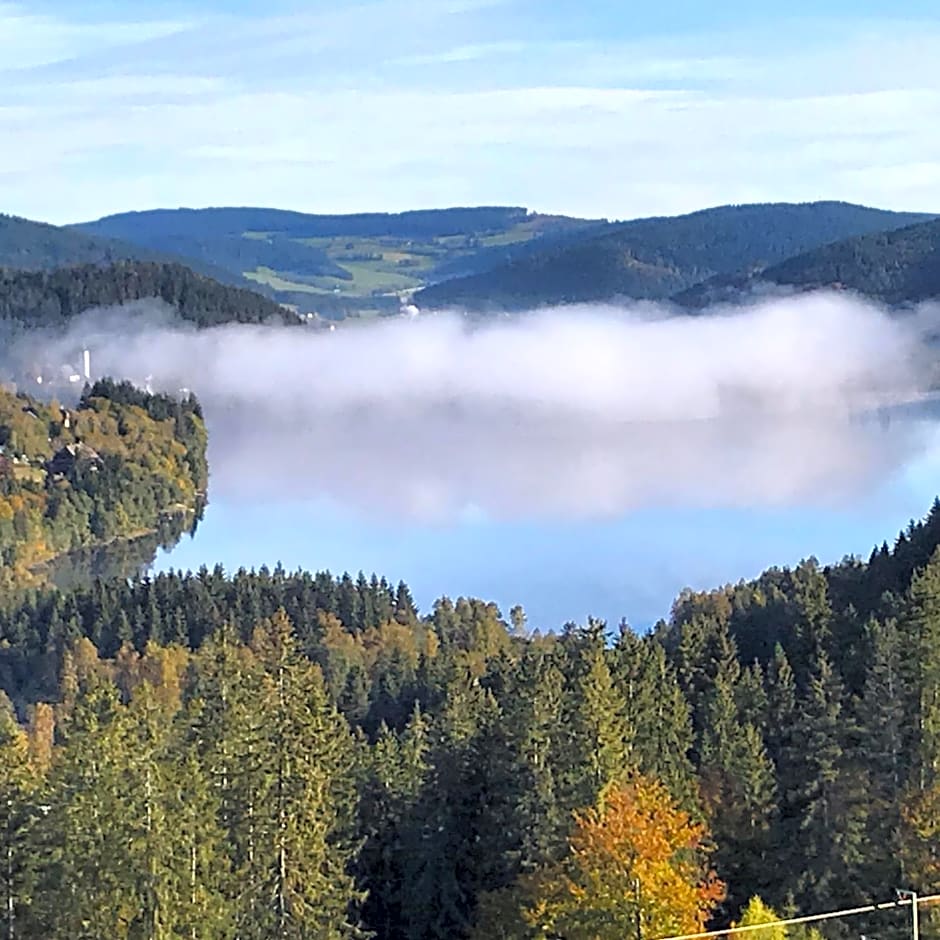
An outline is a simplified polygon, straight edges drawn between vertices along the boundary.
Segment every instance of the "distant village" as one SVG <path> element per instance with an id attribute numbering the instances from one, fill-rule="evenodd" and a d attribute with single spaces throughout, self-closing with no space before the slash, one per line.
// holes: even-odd
<path id="1" fill-rule="evenodd" d="M 81 350 L 75 362 L 57 364 L 34 359 L 15 368 L 3 377 L 2 387 L 14 393 L 21 392 L 32 395 L 38 394 L 45 398 L 64 391 L 72 393 L 63 397 L 78 398 L 85 384 L 92 381 L 91 360 L 91 351 L 86 348 Z"/>

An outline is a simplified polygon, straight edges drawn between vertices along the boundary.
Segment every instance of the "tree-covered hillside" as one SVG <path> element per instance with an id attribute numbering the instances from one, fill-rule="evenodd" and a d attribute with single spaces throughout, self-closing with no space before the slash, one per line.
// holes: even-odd
<path id="1" fill-rule="evenodd" d="M 577 238 L 580 233 L 604 227 L 605 223 L 530 213 L 522 207 L 476 207 L 389 213 L 367 213 L 347 215 L 318 215 L 259 208 L 228 208 L 161 210 L 120 214 L 76 227 L 79 231 L 125 239 L 146 249 L 168 252 L 226 268 L 232 276 L 246 276 L 263 292 L 300 309 L 333 316 L 367 312 L 398 312 L 402 298 L 417 287 L 446 278 L 488 269 L 539 246 Z"/>
<path id="2" fill-rule="evenodd" d="M 893 231 L 838 242 L 787 260 L 762 272 L 761 279 L 772 284 L 808 289 L 831 285 L 855 291 L 890 304 L 917 302 L 940 296 L 940 221 L 933 221 Z"/>
<path id="3" fill-rule="evenodd" d="M 238 207 L 162 209 L 123 213 L 78 225 L 79 229 L 112 238 L 120 238 L 135 242 L 150 241 L 156 248 L 166 239 L 179 236 L 215 238 L 251 232 L 276 232 L 296 238 L 340 236 L 353 237 L 389 237 L 422 239 L 458 235 L 473 231 L 504 230 L 525 219 L 528 211 L 522 207 L 477 207 L 406 211 L 401 213 L 369 213 L 322 215 L 266 208 Z"/>
<path id="4" fill-rule="evenodd" d="M 940 222 L 934 220 L 896 230 L 841 240 L 799 255 L 751 274 L 713 278 L 676 295 L 674 299 L 681 306 L 692 309 L 705 307 L 711 304 L 740 302 L 759 293 L 781 289 L 802 291 L 823 288 L 847 289 L 890 305 L 917 303 L 940 296 Z"/>
<path id="5" fill-rule="evenodd" d="M 155 531 L 163 514 L 193 514 L 207 487 L 206 432 L 199 405 L 193 398 L 177 401 L 162 395 L 148 395 L 128 385 L 101 381 L 86 389 L 75 409 L 0 390 L 0 586 L 5 591 L 32 578 L 37 566 L 66 553 Z"/>
<path id="6" fill-rule="evenodd" d="M 181 263 L 183 259 L 172 252 L 159 251 L 142 245 L 85 232 L 69 227 L 59 227 L 16 217 L 0 215 L 0 269 L 7 268 L 28 271 L 46 271 L 64 267 L 88 265 L 108 265 L 118 262 Z M 198 256 L 186 257 L 184 263 L 203 275 L 226 283 L 246 284 L 245 278 Z"/>
<path id="7" fill-rule="evenodd" d="M 202 326 L 211 326 L 229 322 L 295 321 L 280 305 L 249 290 L 228 286 L 195 273 L 181 264 L 121 261 L 105 266 L 94 264 L 37 272 L 0 270 L 0 319 L 15 320 L 30 326 L 56 325 L 93 307 L 106 307 L 143 299 L 158 299 L 174 307 L 183 318 Z"/>
<path id="8" fill-rule="evenodd" d="M 367 577 L 210 570 L 109 583 L 0 601 L 0 681 L 17 707 L 0 708 L 0 832 L 7 860 L 0 877 L 23 938 L 182 936 L 380 937 L 390 940 L 545 940 L 618 940 L 636 933 L 653 938 L 783 914 L 809 913 L 891 899 L 898 884 L 926 894 L 940 889 L 936 852 L 940 811 L 940 509 L 937 503 L 926 520 L 870 556 L 823 569 L 812 560 L 712 592 L 682 594 L 669 619 L 646 636 L 592 622 L 545 635 L 529 631 L 521 608 L 504 617 L 485 601 L 442 599 L 421 617 L 405 585 Z M 910 909 L 899 909 L 818 925 L 827 939 L 908 937 Z M 795 926 L 773 937 L 807 940 L 821 935 Z M 921 928 L 933 931 L 937 921 L 925 907 Z"/>
<path id="9" fill-rule="evenodd" d="M 139 260 L 153 260 L 153 253 L 144 248 L 107 237 L 0 214 L 0 266 L 25 270 L 42 270 L 64 266 L 88 264 L 109 264 L 116 261 Z"/>
<path id="10" fill-rule="evenodd" d="M 447 281 L 417 292 L 414 300 L 419 306 L 433 308 L 455 306 L 470 309 L 509 309 L 551 304 L 611 300 L 619 297 L 662 299 L 713 276 L 764 267 L 823 244 L 852 235 L 898 228 L 928 218 L 922 215 L 888 212 L 844 203 L 824 202 L 807 204 L 775 204 L 720 207 L 673 218 L 642 219 L 621 224 L 609 233 L 528 255 L 478 275 Z"/>

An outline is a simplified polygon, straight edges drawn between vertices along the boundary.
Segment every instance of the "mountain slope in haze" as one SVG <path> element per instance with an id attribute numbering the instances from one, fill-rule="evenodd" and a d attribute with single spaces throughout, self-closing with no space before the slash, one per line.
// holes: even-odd
<path id="1" fill-rule="evenodd" d="M 716 303 L 741 301 L 755 294 L 781 289 L 810 290 L 829 287 L 851 290 L 875 300 L 891 305 L 922 302 L 940 296 L 940 218 L 903 228 L 841 240 L 798 255 L 749 275 L 713 278 L 675 296 L 675 303 L 688 308 L 700 308 Z"/>
<path id="2" fill-rule="evenodd" d="M 7 215 L 0 215 L 0 266 L 25 270 L 43 270 L 70 265 L 91 264 L 104 264 L 127 260 L 153 260 L 152 254 L 143 248 L 110 238 Z"/>
<path id="3" fill-rule="evenodd" d="M 398 310 L 401 298 L 418 288 L 448 278 L 491 269 L 531 250 L 531 246 L 548 245 L 606 227 L 608 223 L 532 213 L 523 207 L 482 207 L 365 214 L 317 215 L 263 208 L 164 209 L 120 214 L 77 226 L 78 230 L 101 236 L 123 239 L 146 248 L 222 266 L 232 274 L 249 278 L 264 292 L 303 310 L 353 312 L 365 308 Z"/>
<path id="4" fill-rule="evenodd" d="M 483 273 L 438 284 L 415 293 L 415 303 L 428 308 L 455 306 L 471 309 L 516 309 L 528 306 L 610 300 L 618 297 L 663 299 L 711 277 L 771 265 L 824 244 L 848 237 L 898 228 L 931 218 L 926 214 L 890 212 L 836 201 L 801 204 L 766 204 L 718 207 L 682 216 L 642 219 L 619 224 L 614 231 L 518 260 Z"/>
<path id="5" fill-rule="evenodd" d="M 147 238 L 152 244 L 173 237 L 217 238 L 251 232 L 275 232 L 295 238 L 331 237 L 335 236 L 421 238 L 447 237 L 474 231 L 503 230 L 526 218 L 528 210 L 523 207 L 481 207 L 416 210 L 399 213 L 366 213 L 323 215 L 276 209 L 249 207 L 215 207 L 200 209 L 161 209 L 122 213 L 74 226 L 95 234 L 137 242 Z"/>
<path id="6" fill-rule="evenodd" d="M 65 267 L 85 265 L 107 265 L 117 262 L 179 263 L 182 259 L 176 255 L 118 239 L 86 232 L 70 227 L 63 227 L 7 215 L 0 215 L 0 267 L 26 271 L 45 271 Z M 184 262 L 199 273 L 227 284 L 248 284 L 245 279 L 204 259 L 189 256 Z"/>
<path id="7" fill-rule="evenodd" d="M 113 306 L 132 301 L 151 299 L 160 300 L 177 309 L 181 317 L 200 326 L 211 326 L 229 322 L 298 321 L 278 304 L 252 291 L 222 284 L 194 272 L 182 264 L 133 261 L 120 261 L 107 266 L 92 264 L 46 271 L 22 271 L 0 270 L 0 320 L 11 320 L 30 326 L 57 325 L 91 308 Z"/>

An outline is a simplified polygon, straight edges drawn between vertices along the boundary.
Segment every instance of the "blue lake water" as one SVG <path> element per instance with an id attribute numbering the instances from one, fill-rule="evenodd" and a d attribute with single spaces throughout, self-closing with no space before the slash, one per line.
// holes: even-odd
<path id="1" fill-rule="evenodd" d="M 281 563 L 287 568 L 375 573 L 408 582 L 420 606 L 426 610 L 438 596 L 472 595 L 496 601 L 505 613 L 517 602 L 525 607 L 531 628 L 556 629 L 568 620 L 582 622 L 588 614 L 643 627 L 668 614 L 672 600 L 683 587 L 702 589 L 756 575 L 768 566 L 793 564 L 812 554 L 825 564 L 851 554 L 867 556 L 875 544 L 892 540 L 910 519 L 924 516 L 940 487 L 940 425 L 920 423 L 917 445 L 909 459 L 839 496 L 793 498 L 764 507 L 752 496 L 745 505 L 707 505 L 708 501 L 691 499 L 652 501 L 598 517 L 570 518 L 549 508 L 514 519 L 469 512 L 448 521 L 393 518 L 375 508 L 337 497 L 335 484 L 312 489 L 277 486 L 240 491 L 224 478 L 218 491 L 210 490 L 210 504 L 194 538 L 186 535 L 176 548 L 157 557 L 156 570 L 191 569 L 220 562 L 228 571 Z M 884 438 L 885 448 L 895 447 L 894 438 Z"/>

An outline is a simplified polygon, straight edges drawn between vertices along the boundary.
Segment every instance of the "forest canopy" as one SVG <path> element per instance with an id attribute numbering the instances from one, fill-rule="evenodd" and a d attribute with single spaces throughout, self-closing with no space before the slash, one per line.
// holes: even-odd
<path id="1" fill-rule="evenodd" d="M 823 568 L 812 560 L 714 591 L 680 595 L 669 619 L 645 635 L 593 621 L 546 635 L 526 632 L 521 608 L 508 617 L 483 600 L 443 598 L 421 616 L 407 587 L 374 576 L 208 570 L 91 584 L 68 592 L 41 590 L 0 603 L 0 682 L 9 697 L 2 740 L 7 819 L 0 829 L 13 863 L 3 878 L 23 937 L 74 937 L 81 924 L 94 924 L 92 936 L 135 937 L 140 935 L 377 937 L 425 940 L 464 937 L 588 940 L 622 935 L 637 921 L 649 939 L 704 924 L 767 923 L 768 910 L 794 915 L 889 900 L 900 883 L 926 893 L 937 890 L 936 809 L 940 802 L 940 505 L 870 557 Z M 901 908 L 820 927 L 826 937 L 906 937 L 909 916 Z"/>
<path id="2" fill-rule="evenodd" d="M 192 395 L 181 400 L 145 393 L 127 384 L 102 380 L 87 388 L 74 409 L 0 389 L 0 585 L 9 588 L 36 575 L 38 566 L 61 555 L 117 539 L 127 539 L 157 530 L 162 516 L 192 514 L 207 488 L 206 431 L 198 401 Z"/>
<path id="3" fill-rule="evenodd" d="M 183 319 L 205 328 L 224 323 L 298 322 L 282 306 L 250 290 L 228 286 L 194 272 L 182 264 L 129 261 L 121 261 L 105 266 L 94 264 L 43 271 L 0 270 L 0 320 L 14 320 L 32 327 L 58 325 L 92 308 L 114 306 L 134 301 L 152 299 L 161 301 L 173 307 Z"/>

